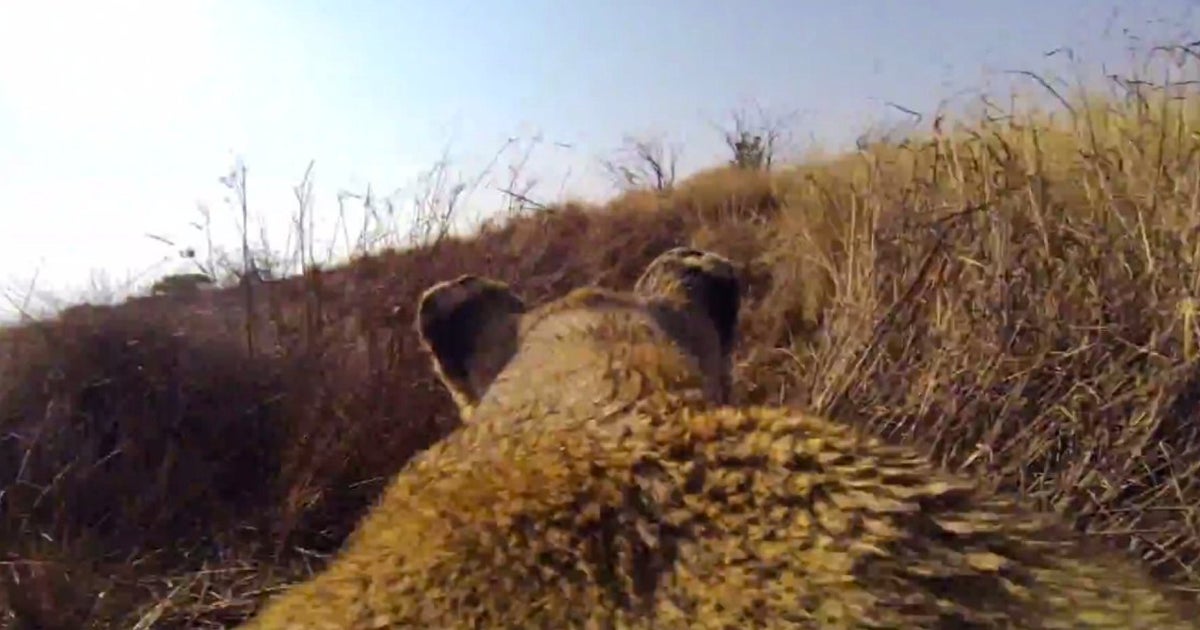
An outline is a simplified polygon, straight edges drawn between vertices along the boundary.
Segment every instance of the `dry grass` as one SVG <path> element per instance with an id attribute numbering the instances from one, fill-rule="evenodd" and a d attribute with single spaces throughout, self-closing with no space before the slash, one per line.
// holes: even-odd
<path id="1" fill-rule="evenodd" d="M 749 289 L 737 375 L 740 400 L 808 405 L 923 448 L 950 467 L 971 470 L 1071 519 L 1077 526 L 1140 559 L 1160 578 L 1190 593 L 1200 592 L 1200 373 L 1196 298 L 1200 287 L 1200 103 L 1195 91 L 1170 99 L 1160 90 L 1147 98 L 1074 99 L 1070 111 L 1028 111 L 993 121 L 985 118 L 924 138 L 767 173 L 721 169 L 705 172 L 664 193 L 633 191 L 600 208 L 570 205 L 488 226 L 475 236 L 361 259 L 349 267 L 262 286 L 255 307 L 255 352 L 245 349 L 245 302 L 237 291 L 73 311 L 62 318 L 4 331 L 0 343 L 0 604 L 10 627 L 220 627 L 248 615 L 270 589 L 319 568 L 356 522 L 389 476 L 457 423 L 449 398 L 435 382 L 410 328 L 417 293 L 435 281 L 466 272 L 484 272 L 509 281 L 533 303 L 588 282 L 624 288 L 656 253 L 679 243 L 712 248 L 745 264 Z"/>

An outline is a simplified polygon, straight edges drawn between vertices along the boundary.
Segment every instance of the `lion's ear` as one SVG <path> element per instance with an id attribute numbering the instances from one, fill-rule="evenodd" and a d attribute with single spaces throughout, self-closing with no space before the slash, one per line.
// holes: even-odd
<path id="1" fill-rule="evenodd" d="M 423 346 L 430 352 L 436 372 L 455 400 L 465 418 L 516 351 L 520 316 L 526 311 L 525 303 L 503 282 L 471 275 L 464 275 L 455 279 L 439 283 L 426 290 L 420 298 L 416 324 Z"/>
<path id="2" fill-rule="evenodd" d="M 741 284 L 734 265 L 729 259 L 710 251 L 677 246 L 661 254 L 650 263 L 635 285 L 634 292 L 643 296 L 665 298 L 681 303 L 706 316 L 715 328 L 723 357 L 728 359 L 735 344 L 741 298 Z"/>

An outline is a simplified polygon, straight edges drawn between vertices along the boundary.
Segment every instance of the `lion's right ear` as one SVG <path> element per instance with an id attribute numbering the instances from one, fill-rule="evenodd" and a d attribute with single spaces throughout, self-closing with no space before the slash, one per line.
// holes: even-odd
<path id="1" fill-rule="evenodd" d="M 455 279 L 439 283 L 426 290 L 420 298 L 416 324 L 423 346 L 431 353 L 435 369 L 443 383 L 454 397 L 461 414 L 466 418 L 496 377 L 517 350 L 519 319 L 526 309 L 524 302 L 503 282 L 471 275 L 464 275 Z"/>
<path id="2" fill-rule="evenodd" d="M 686 247 L 675 247 L 664 252 L 651 261 L 635 285 L 634 292 L 646 296 L 656 296 L 680 301 L 706 315 L 717 333 L 722 355 L 727 359 L 732 352 L 737 330 L 742 288 L 734 265 L 729 259 L 710 251 Z"/>

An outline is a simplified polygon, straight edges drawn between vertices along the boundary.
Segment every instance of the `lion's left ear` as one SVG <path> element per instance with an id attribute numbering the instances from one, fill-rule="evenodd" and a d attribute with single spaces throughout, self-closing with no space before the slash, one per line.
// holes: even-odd
<path id="1" fill-rule="evenodd" d="M 511 291 L 508 285 L 500 281 L 471 275 L 465 275 L 439 283 L 426 290 L 420 298 L 416 324 L 422 344 L 430 353 L 437 373 L 454 398 L 463 416 L 467 417 L 489 386 L 517 350 L 519 319 L 526 309 L 524 302 Z"/>

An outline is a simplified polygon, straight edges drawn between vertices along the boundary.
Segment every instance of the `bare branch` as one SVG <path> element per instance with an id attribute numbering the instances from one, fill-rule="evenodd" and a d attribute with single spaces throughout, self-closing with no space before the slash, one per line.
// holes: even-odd
<path id="1" fill-rule="evenodd" d="M 602 161 L 601 165 L 617 187 L 627 190 L 636 189 L 652 189 L 658 191 L 669 191 L 676 182 L 678 161 L 681 151 L 677 145 L 669 144 L 660 138 L 642 139 L 626 137 L 614 158 Z"/>

